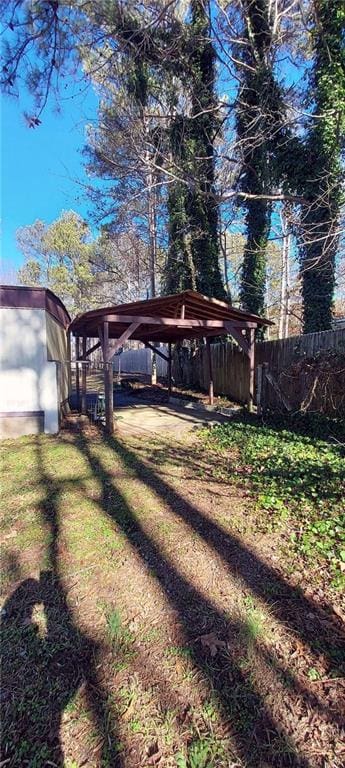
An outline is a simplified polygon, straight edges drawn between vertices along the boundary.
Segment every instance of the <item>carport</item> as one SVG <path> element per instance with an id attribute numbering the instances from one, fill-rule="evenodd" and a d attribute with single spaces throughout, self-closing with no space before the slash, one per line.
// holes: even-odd
<path id="1" fill-rule="evenodd" d="M 255 346 L 255 331 L 258 327 L 272 324 L 268 320 L 235 308 L 226 302 L 206 297 L 192 290 L 187 290 L 182 293 L 88 311 L 76 317 L 69 326 L 69 331 L 76 339 L 76 361 L 86 362 L 92 352 L 101 348 L 104 366 L 104 380 L 106 427 L 107 432 L 112 433 L 114 429 L 113 410 L 113 369 L 111 360 L 115 353 L 129 339 L 138 340 L 168 361 L 168 390 L 169 396 L 171 391 L 171 380 L 172 344 L 186 340 L 205 340 L 207 345 L 209 366 L 209 400 L 213 403 L 213 381 L 210 348 L 211 338 L 223 335 L 231 335 L 248 358 L 248 390 L 247 405 L 251 410 L 254 397 Z M 81 411 L 86 414 L 86 368 L 83 364 L 81 382 Z M 163 342 L 168 348 L 167 355 L 154 345 Z M 89 340 L 97 338 L 97 342 L 88 347 Z"/>

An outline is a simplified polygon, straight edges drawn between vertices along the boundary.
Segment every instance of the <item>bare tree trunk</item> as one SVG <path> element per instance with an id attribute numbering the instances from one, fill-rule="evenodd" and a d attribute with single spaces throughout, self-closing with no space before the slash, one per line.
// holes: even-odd
<path id="1" fill-rule="evenodd" d="M 286 245 L 286 292 L 285 313 L 284 338 L 288 338 L 289 334 L 289 324 L 291 304 L 290 285 L 290 263 L 291 249 L 291 245 L 292 237 L 290 232 L 285 240 L 287 240 Z"/>
<path id="2" fill-rule="evenodd" d="M 148 175 L 147 183 L 148 195 L 148 219 L 149 241 L 149 256 L 150 278 L 150 290 L 151 298 L 155 297 L 156 293 L 156 283 L 155 276 L 156 278 L 157 237 L 156 214 L 156 194 L 154 186 L 154 178 L 151 170 Z"/>
<path id="3" fill-rule="evenodd" d="M 224 275 L 224 279 L 226 291 L 229 300 L 231 301 L 231 291 L 229 279 L 229 274 L 227 257 L 226 236 L 226 230 L 224 230 L 222 226 L 222 222 L 220 219 L 220 229 L 219 236 L 220 248 L 223 259 Z"/>
<path id="4" fill-rule="evenodd" d="M 291 241 L 291 234 L 288 229 L 288 205 L 283 203 L 280 213 L 281 226 L 283 239 L 282 242 L 282 246 L 281 277 L 280 305 L 279 326 L 279 338 L 287 338 L 289 330 L 290 296 L 290 263 Z"/>
<path id="5" fill-rule="evenodd" d="M 286 247 L 285 237 L 283 233 L 283 237 L 281 253 L 281 273 L 280 296 L 279 321 L 278 332 L 278 337 L 281 339 L 284 335 L 284 328 L 285 320 L 284 316 L 285 312 L 286 280 L 286 269 L 285 271 L 286 259 L 285 255 Z"/>
<path id="6" fill-rule="evenodd" d="M 147 179 L 148 203 L 148 221 L 149 243 L 149 260 L 150 282 L 150 298 L 154 298 L 156 294 L 156 281 L 157 243 L 157 231 L 156 208 L 157 199 L 154 184 L 154 174 L 150 168 Z M 151 358 L 151 384 L 157 384 L 157 363 L 156 354 L 152 351 Z M 148 166 L 150 162 L 150 158 L 148 156 Z"/>
<path id="7" fill-rule="evenodd" d="M 265 288 L 265 316 L 268 320 L 270 319 L 269 314 L 269 303 L 270 299 L 269 290 L 269 281 L 266 275 Z M 265 330 L 265 336 L 266 340 L 270 340 L 270 326 L 266 326 L 268 327 Z"/>

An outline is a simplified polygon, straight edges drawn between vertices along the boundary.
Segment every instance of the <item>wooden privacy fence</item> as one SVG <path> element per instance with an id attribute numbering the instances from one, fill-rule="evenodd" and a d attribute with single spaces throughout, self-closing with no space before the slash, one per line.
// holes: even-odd
<path id="1" fill-rule="evenodd" d="M 293 411 L 302 410 L 320 411 L 333 415 L 344 410 L 345 376 L 345 328 L 292 337 L 285 339 L 257 343 L 255 348 L 256 384 L 258 366 L 266 364 L 266 369 L 277 384 L 283 395 L 283 401 L 277 390 L 265 377 L 262 393 L 262 407 L 274 410 L 284 410 L 284 399 L 290 404 Z M 235 344 L 226 342 L 211 345 L 214 388 L 215 394 L 228 396 L 237 402 L 245 403 L 248 389 L 248 359 Z M 209 378 L 209 370 L 205 347 L 201 347 L 193 354 L 186 348 L 177 349 L 173 363 L 173 375 L 176 382 L 188 386 L 195 386 L 207 390 Z"/>
<path id="2" fill-rule="evenodd" d="M 150 349 L 142 348 L 137 349 L 131 349 L 123 351 L 120 355 L 113 358 L 113 368 L 115 372 L 130 373 L 140 373 L 150 375 L 152 374 L 152 357 L 153 353 Z M 156 363 L 157 375 L 163 377 L 167 377 L 167 362 L 157 355 L 156 356 Z M 167 352 L 167 347 L 162 345 L 160 348 L 162 352 Z"/>

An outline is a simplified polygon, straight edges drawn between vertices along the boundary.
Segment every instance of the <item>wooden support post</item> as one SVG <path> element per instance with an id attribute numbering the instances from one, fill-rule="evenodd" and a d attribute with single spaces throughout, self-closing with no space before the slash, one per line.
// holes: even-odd
<path id="1" fill-rule="evenodd" d="M 81 365 L 82 369 L 82 384 L 81 391 L 82 395 L 81 400 L 81 411 L 84 416 L 87 412 L 87 399 L 86 395 L 87 383 L 87 369 L 86 364 L 84 361 Z M 87 349 L 87 337 L 84 331 L 82 339 L 82 352 L 83 358 L 85 361 L 85 356 Z"/>
<path id="2" fill-rule="evenodd" d="M 249 412 L 252 412 L 253 408 L 254 400 L 254 388 L 255 366 L 255 329 L 250 329 L 248 332 L 248 351 L 249 371 L 248 390 L 247 407 Z"/>
<path id="3" fill-rule="evenodd" d="M 68 391 L 68 395 L 69 399 L 72 392 L 72 379 L 71 362 L 72 354 L 71 347 L 72 349 L 71 340 L 71 333 L 69 330 L 67 333 L 67 371 Z"/>
<path id="4" fill-rule="evenodd" d="M 213 372 L 212 363 L 211 348 L 210 339 L 206 337 L 206 346 L 208 363 L 209 377 L 209 404 L 213 406 L 214 400 L 214 393 Z"/>
<path id="5" fill-rule="evenodd" d="M 170 401 L 171 395 L 171 388 L 172 381 L 171 383 L 172 375 L 172 359 L 171 346 L 171 342 L 169 342 L 168 345 L 168 402 Z"/>
<path id="6" fill-rule="evenodd" d="M 76 394 L 77 406 L 77 410 L 80 411 L 80 389 L 79 368 L 79 364 L 78 359 L 80 351 L 79 348 L 79 336 L 76 336 L 75 342 L 76 348 Z"/>
<path id="7" fill-rule="evenodd" d="M 263 400 L 262 396 L 263 392 L 263 364 L 257 366 L 257 382 L 256 395 L 257 413 L 258 417 L 262 415 L 262 410 Z"/>
<path id="8" fill-rule="evenodd" d="M 156 385 L 157 383 L 157 364 L 156 353 L 154 350 L 151 355 L 151 385 Z"/>
<path id="9" fill-rule="evenodd" d="M 110 351 L 109 346 L 109 324 L 106 320 L 103 325 L 103 348 L 104 370 L 105 409 L 106 430 L 111 436 L 114 432 L 113 411 L 113 368 L 112 364 L 109 360 Z"/>

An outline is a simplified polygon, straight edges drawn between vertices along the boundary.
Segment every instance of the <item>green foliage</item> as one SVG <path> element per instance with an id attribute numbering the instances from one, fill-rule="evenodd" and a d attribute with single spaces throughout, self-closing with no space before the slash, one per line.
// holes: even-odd
<path id="1" fill-rule="evenodd" d="M 189 192 L 188 211 L 190 219 L 191 250 L 195 268 L 197 289 L 204 294 L 222 299 L 226 297 L 219 266 L 218 211 L 215 201 L 215 171 L 214 144 L 219 125 L 215 87 L 215 51 L 210 36 L 210 20 L 207 5 L 201 0 L 191 0 L 191 16 L 190 33 L 193 44 L 191 55 L 188 62 L 188 71 L 191 82 L 191 93 L 192 109 L 188 145 L 188 152 L 194 166 L 193 185 Z"/>
<path id="2" fill-rule="evenodd" d="M 27 261 L 18 273 L 19 281 L 26 285 L 42 285 L 51 289 L 61 298 L 70 312 L 74 314 L 89 308 L 91 299 L 90 290 L 94 282 L 91 260 L 93 245 L 91 241 L 91 234 L 85 222 L 79 215 L 72 211 L 64 211 L 57 220 L 48 225 L 40 221 L 36 221 L 33 225 L 21 228 L 17 232 L 18 245 L 27 257 Z"/>
<path id="3" fill-rule="evenodd" d="M 241 146 L 243 169 L 241 180 L 241 191 L 252 196 L 259 195 L 261 199 L 248 199 L 245 203 L 247 211 L 246 216 L 247 241 L 244 251 L 240 297 L 243 308 L 256 314 L 263 314 L 264 306 L 266 271 L 266 250 L 270 226 L 271 206 L 264 196 L 270 190 L 272 171 L 272 121 L 281 121 L 281 96 L 274 81 L 271 62 L 268 53 L 272 40 L 269 18 L 269 10 L 266 0 L 256 0 L 248 5 L 244 34 L 248 44 L 239 51 L 242 81 L 236 111 L 236 119 L 238 138 Z"/>
<path id="4" fill-rule="evenodd" d="M 241 275 L 241 288 L 240 292 L 241 306 L 246 310 L 255 314 L 264 315 L 266 283 L 266 254 L 270 224 L 271 210 L 266 201 L 257 201 L 248 201 L 246 219 L 247 235 L 247 239 L 244 251 Z"/>
<path id="5" fill-rule="evenodd" d="M 310 332 L 331 329 L 335 278 L 335 256 L 339 239 L 339 228 L 340 210 L 343 199 L 342 188 L 343 172 L 341 162 L 341 149 L 345 132 L 345 48 L 344 44 L 345 8 L 342 0 L 314 0 L 314 62 L 311 75 L 311 87 L 310 100 L 314 98 L 314 119 L 311 123 L 306 148 L 305 182 L 302 189 L 307 204 L 302 215 L 302 225 L 304 232 L 304 241 L 301 250 L 302 290 L 304 306 L 304 332 Z"/>
<path id="6" fill-rule="evenodd" d="M 226 5 L 193 0 L 188 3 L 168 3 L 157 12 L 157 4 L 113 1 L 94 3 L 65 2 L 61 3 L 2 3 L 5 33 L 2 81 L 5 90 L 15 94 L 22 75 L 34 99 L 34 113 L 27 116 L 29 126 L 37 127 L 50 93 L 58 94 L 59 81 L 65 85 L 65 76 L 81 64 L 88 75 L 96 81 L 116 111 L 126 91 L 131 109 L 135 102 L 138 111 L 127 110 L 126 132 L 119 123 L 109 126 L 116 143 L 116 157 L 95 147 L 94 173 L 109 181 L 110 171 L 115 177 L 106 209 L 118 212 L 125 200 L 130 221 L 142 219 L 145 205 L 139 194 L 147 185 L 148 153 L 154 148 L 156 180 L 168 194 L 167 208 L 169 247 L 165 285 L 168 292 L 189 286 L 222 299 L 225 295 L 219 268 L 218 217 L 215 171 L 215 145 L 222 137 L 217 94 L 216 54 L 221 56 L 221 88 L 226 70 L 235 66 L 240 85 L 236 102 L 236 119 L 231 108 L 225 121 L 236 150 L 229 161 L 241 169 L 236 190 L 249 197 L 244 198 L 247 236 L 242 273 L 241 300 L 245 309 L 261 314 L 264 308 L 267 243 L 271 219 L 270 194 L 295 190 L 303 201 L 300 226 L 305 331 L 313 331 L 331 327 L 334 286 L 334 264 L 338 241 L 342 181 L 341 158 L 345 119 L 344 10 L 343 0 L 313 0 L 291 15 L 265 0 L 246 0 Z M 155 91 L 154 107 L 159 117 L 154 131 L 140 134 L 132 116 L 143 111 Z M 304 38 L 313 14 L 312 67 L 306 64 L 305 51 L 297 38 L 301 30 Z M 299 80 L 307 85 L 295 88 L 291 80 L 291 51 L 302 71 Z M 52 280 L 66 292 L 68 274 L 61 263 Z M 37 283 L 43 279 L 34 265 L 27 265 L 23 280 Z M 76 307 L 85 290 L 65 300 Z M 134 151 L 128 163 L 128 137 L 132 131 Z M 104 127 L 108 113 L 100 111 L 99 122 Z M 212 39 L 214 30 L 221 33 L 215 46 Z M 233 72 L 229 79 L 228 95 L 233 87 Z M 305 124 L 310 125 L 307 142 L 304 136 Z M 290 83 L 287 89 L 281 84 L 280 76 Z M 80 278 L 88 289 L 86 272 Z"/>
<path id="7" fill-rule="evenodd" d="M 238 51 L 238 70 L 242 80 L 236 107 L 236 126 L 243 170 L 240 179 L 239 189 L 248 196 L 244 203 L 246 210 L 245 220 L 247 237 L 243 259 L 240 296 L 243 308 L 258 315 L 264 314 L 266 279 L 266 263 L 268 240 L 271 223 L 272 205 L 269 198 L 279 185 L 286 191 L 290 189 L 300 151 L 300 141 L 292 135 L 287 119 L 284 89 L 277 81 L 274 62 L 275 42 L 269 3 L 265 0 L 255 0 L 243 4 L 245 46 L 241 46 Z"/>
<path id="8" fill-rule="evenodd" d="M 216 760 L 223 755 L 224 750 L 220 744 L 215 739 L 207 738 L 199 738 L 189 746 L 187 758 L 181 753 L 176 754 L 176 764 L 177 768 L 210 768 L 216 764 Z"/>
<path id="9" fill-rule="evenodd" d="M 185 27 L 189 53 L 186 60 L 182 55 L 179 75 L 191 101 L 191 115 L 178 114 L 172 118 L 169 132 L 171 153 L 175 164 L 189 182 L 178 182 L 170 189 L 168 201 L 169 227 L 169 249 L 165 280 L 166 292 L 170 293 L 188 288 L 196 289 L 205 295 L 224 299 L 225 295 L 219 264 L 218 208 L 215 202 L 215 169 L 214 144 L 218 127 L 217 108 L 215 90 L 215 51 L 210 38 L 210 21 L 207 6 L 199 0 L 192 0 L 191 5 L 191 22 Z M 176 92 L 171 95 L 176 102 Z"/>
<path id="10" fill-rule="evenodd" d="M 203 438 L 208 447 L 218 451 L 229 451 L 234 458 L 229 473 L 231 478 L 240 484 L 247 486 L 256 502 L 256 508 L 265 512 L 264 516 L 260 515 L 260 523 L 266 531 L 279 525 L 288 532 L 295 552 L 309 559 L 316 559 L 331 569 L 335 585 L 342 582 L 342 564 L 344 560 L 345 538 L 345 520 L 343 502 L 345 487 L 345 463 L 341 447 L 327 443 L 323 440 L 295 434 L 287 429 L 280 430 L 256 424 L 233 421 L 229 424 L 218 426 L 203 432 Z"/>
<path id="11" fill-rule="evenodd" d="M 38 261 L 32 259 L 28 259 L 24 265 L 18 271 L 18 277 L 19 283 L 24 285 L 31 286 L 39 286 L 44 284 L 44 281 L 42 273 L 42 268 Z"/>
<path id="12" fill-rule="evenodd" d="M 178 182 L 173 185 L 169 191 L 167 204 L 168 210 L 168 222 L 169 244 L 168 254 L 164 278 L 164 288 L 166 294 L 176 293 L 188 289 L 196 289 L 195 271 L 187 234 L 188 229 L 186 204 L 187 202 L 187 192 L 186 187 L 182 182 Z"/>

